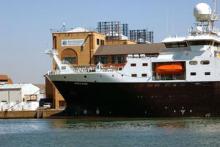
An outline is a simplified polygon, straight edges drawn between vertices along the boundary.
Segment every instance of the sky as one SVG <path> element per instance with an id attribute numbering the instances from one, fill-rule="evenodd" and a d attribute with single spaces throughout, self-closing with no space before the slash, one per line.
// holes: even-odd
<path id="1" fill-rule="evenodd" d="M 154 41 L 159 42 L 165 38 L 165 37 L 178 35 L 179 36 L 183 36 L 187 35 L 188 29 L 194 25 L 193 9 L 196 4 L 202 2 L 209 3 L 212 7 L 212 0 L 108 0 L 110 1 L 102 0 L 1 0 L 0 3 L 0 74 L 6 74 L 10 76 L 15 83 L 44 83 L 44 76 L 51 68 L 51 60 L 48 56 L 44 54 L 44 50 L 52 48 L 51 29 L 59 29 L 65 21 L 65 23 L 67 28 L 81 27 L 90 28 L 96 28 L 98 21 L 119 21 L 129 24 L 129 29 L 146 29 L 154 31 Z M 220 28 L 219 22 L 216 26 Z"/>

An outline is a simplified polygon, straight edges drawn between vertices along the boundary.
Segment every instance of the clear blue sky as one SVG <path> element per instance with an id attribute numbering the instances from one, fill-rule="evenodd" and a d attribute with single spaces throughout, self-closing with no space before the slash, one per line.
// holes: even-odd
<path id="1" fill-rule="evenodd" d="M 154 31 L 155 42 L 159 42 L 165 37 L 172 35 L 177 35 L 181 36 L 186 35 L 188 28 L 194 24 L 193 7 L 200 2 L 206 2 L 212 5 L 212 0 L 142 0 L 72 0 L 2 0 L 0 4 L 0 74 L 7 74 L 17 83 L 43 83 L 44 79 L 43 76 L 51 67 L 51 59 L 47 56 L 43 54 L 44 50 L 52 47 L 50 28 L 60 28 L 64 21 L 69 28 L 80 26 L 90 28 L 95 28 L 98 21 L 107 21 L 118 20 L 124 23 L 128 23 L 130 29 L 147 28 Z"/>

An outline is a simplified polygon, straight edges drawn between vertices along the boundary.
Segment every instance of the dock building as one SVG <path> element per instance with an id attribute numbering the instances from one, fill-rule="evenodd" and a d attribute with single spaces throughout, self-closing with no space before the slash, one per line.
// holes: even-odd
<path id="1" fill-rule="evenodd" d="M 0 75 L 0 85 L 7 84 L 12 84 L 13 83 L 11 79 L 8 75 Z"/>
<path id="2" fill-rule="evenodd" d="M 13 111 L 30 110 L 35 110 L 39 107 L 40 89 L 36 86 L 32 84 L 3 84 L 5 85 L 0 85 L 0 111 Z"/>

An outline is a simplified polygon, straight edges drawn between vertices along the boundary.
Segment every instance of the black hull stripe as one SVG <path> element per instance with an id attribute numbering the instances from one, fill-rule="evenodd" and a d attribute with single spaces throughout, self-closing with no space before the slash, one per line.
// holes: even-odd
<path id="1" fill-rule="evenodd" d="M 65 99 L 67 104 L 66 110 L 73 114 L 79 115 L 84 113 L 89 114 L 94 114 L 98 111 L 100 115 L 106 115 L 137 116 L 141 115 L 154 116 L 198 116 L 211 115 L 220 116 L 220 82 L 198 82 L 176 83 L 100 83 L 66 82 L 55 82 L 54 83 L 58 89 Z"/>

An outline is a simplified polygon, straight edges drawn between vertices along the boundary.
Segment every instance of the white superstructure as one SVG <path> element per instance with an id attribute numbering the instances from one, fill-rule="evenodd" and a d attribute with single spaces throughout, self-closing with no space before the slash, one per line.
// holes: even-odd
<path id="1" fill-rule="evenodd" d="M 217 19 L 217 15 L 213 13 L 211 9 L 206 3 L 201 3 L 195 6 L 194 15 L 197 21 L 195 29 L 192 29 L 187 37 L 171 37 L 167 38 L 162 41 L 165 44 L 166 48 L 161 51 L 157 57 L 147 57 L 143 54 L 128 55 L 127 62 L 124 67 L 119 69 L 112 67 L 104 68 L 100 62 L 96 67 L 71 67 L 66 64 L 62 64 L 58 57 L 56 51 L 50 51 L 46 53 L 50 54 L 56 62 L 58 66 L 58 70 L 54 72 L 50 72 L 49 74 L 52 80 L 59 81 L 93 82 L 163 82 L 189 82 L 196 81 L 194 82 L 211 81 L 220 81 L 220 39 L 219 32 L 215 32 L 214 23 Z M 165 70 L 165 74 L 157 73 L 158 69 L 161 64 L 161 70 L 163 65 L 167 65 L 163 68 L 182 68 L 182 73 L 168 73 L 167 75 Z"/>

